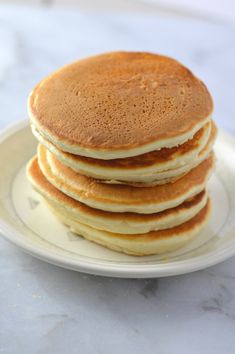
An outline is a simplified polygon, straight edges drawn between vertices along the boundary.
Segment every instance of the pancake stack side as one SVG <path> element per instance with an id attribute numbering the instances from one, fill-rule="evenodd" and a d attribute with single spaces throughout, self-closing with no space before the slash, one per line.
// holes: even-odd
<path id="1" fill-rule="evenodd" d="M 33 134 L 38 141 L 37 154 L 29 162 L 27 168 L 27 176 L 33 187 L 44 197 L 48 210 L 75 233 L 91 241 L 116 251 L 132 255 L 141 256 L 170 252 L 182 247 L 199 233 L 208 221 L 211 209 L 211 202 L 207 189 L 207 183 L 214 169 L 215 159 L 213 148 L 217 133 L 216 125 L 212 119 L 213 103 L 209 92 L 205 85 L 184 66 L 177 61 L 168 57 L 155 54 L 139 52 L 112 52 L 84 59 L 64 67 L 43 80 L 32 90 L 28 102 L 28 110 Z"/>

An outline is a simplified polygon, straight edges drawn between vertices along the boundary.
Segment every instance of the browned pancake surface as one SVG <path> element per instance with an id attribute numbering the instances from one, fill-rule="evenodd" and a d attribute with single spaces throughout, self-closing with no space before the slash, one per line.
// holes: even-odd
<path id="1" fill-rule="evenodd" d="M 119 234 L 111 232 L 102 231 L 105 235 L 105 236 L 110 238 L 110 240 L 120 239 L 128 241 L 148 243 L 146 242 L 152 242 L 155 240 L 167 239 L 170 241 L 171 238 L 176 237 L 178 238 L 183 237 L 188 233 L 189 235 L 193 232 L 201 228 L 205 223 L 208 219 L 211 211 L 211 202 L 210 198 L 209 198 L 204 208 L 202 208 L 200 212 L 195 216 L 193 218 L 182 224 L 174 227 L 162 230 L 155 231 L 151 231 L 146 233 L 140 234 Z M 54 210 L 56 214 L 60 217 L 61 211 L 49 203 Z M 68 225 L 70 225 L 69 220 L 67 224 L 65 219 L 63 217 L 63 222 Z M 92 241 L 100 243 L 98 237 L 97 240 L 96 241 L 94 237 Z M 79 225 L 79 222 L 72 218 L 69 218 L 72 220 Z M 95 229 L 89 226 L 90 229 L 95 231 Z M 105 241 L 101 243 L 105 245 Z M 87 239 L 86 235 L 83 236 Z"/>
<path id="2" fill-rule="evenodd" d="M 77 155 L 62 151 L 60 152 L 64 157 L 74 161 L 76 163 L 82 162 L 88 164 L 92 166 L 99 166 L 105 168 L 112 168 L 135 169 L 147 167 L 163 163 L 174 159 L 174 158 L 182 156 L 192 150 L 198 148 L 204 129 L 207 129 L 209 124 L 211 124 L 211 131 L 208 142 L 205 146 L 205 148 L 215 140 L 217 133 L 217 129 L 215 124 L 213 121 L 208 123 L 196 133 L 194 137 L 183 144 L 177 147 L 169 148 L 164 148 L 157 150 L 144 154 L 137 156 L 127 158 L 123 158 L 107 160 L 96 159 Z"/>
<path id="3" fill-rule="evenodd" d="M 46 149 L 41 145 L 39 145 L 38 152 L 40 160 L 44 167 L 50 175 L 52 179 L 58 179 L 58 183 L 61 183 L 59 176 L 52 174 L 46 155 L 49 154 L 54 168 L 61 174 L 66 182 L 66 188 L 70 188 L 75 192 L 85 196 L 85 198 L 106 202 L 132 204 L 139 205 L 149 203 L 159 203 L 175 199 L 186 193 L 191 189 L 206 182 L 206 181 L 213 169 L 214 163 L 214 155 L 212 154 L 204 161 L 199 165 L 193 169 L 186 175 L 175 182 L 163 185 L 159 185 L 151 187 L 140 188 L 127 185 L 117 185 L 105 184 L 92 178 L 80 174 L 74 171 L 70 168 L 64 165 L 53 155 L 46 151 Z"/>
<path id="4" fill-rule="evenodd" d="M 208 218 L 211 208 L 211 204 L 210 199 L 209 199 L 206 205 L 198 214 L 188 221 L 178 226 L 171 228 L 163 230 L 156 231 L 152 231 L 145 234 L 140 234 L 130 235 L 132 234 L 125 235 L 121 235 L 126 239 L 133 240 L 137 238 L 141 238 L 141 241 L 147 241 L 145 242 L 151 241 L 155 239 L 159 239 L 170 238 L 176 234 L 179 238 L 182 234 L 183 236 L 187 231 L 191 232 L 193 229 L 198 227 L 198 225 L 202 224 Z M 119 234 L 114 234 L 110 233 L 110 236 L 119 237 Z"/>
<path id="5" fill-rule="evenodd" d="M 40 129 L 44 130 L 56 140 L 61 140 L 67 143 L 97 150 L 101 149 L 106 150 L 129 149 L 147 144 L 156 141 L 175 137 L 191 131 L 196 124 L 201 123 L 211 114 L 213 106 L 211 97 L 205 85 L 199 80 L 185 67 L 175 60 L 164 56 L 149 53 L 127 52 L 113 52 L 85 59 L 74 63 L 59 70 L 44 80 L 33 90 L 29 99 L 29 109 Z"/>
<path id="6" fill-rule="evenodd" d="M 176 214 L 191 208 L 195 206 L 201 202 L 205 195 L 205 191 L 203 191 L 197 195 L 191 198 L 180 205 L 174 208 L 168 209 L 159 213 L 147 214 L 142 215 L 134 213 L 121 213 L 109 212 L 96 209 L 92 208 L 81 203 L 66 195 L 53 186 L 44 176 L 41 171 L 39 167 L 37 157 L 35 157 L 30 163 L 28 167 L 28 172 L 30 179 L 34 186 L 42 195 L 48 199 L 57 203 L 62 206 L 66 206 L 75 210 L 78 214 L 82 212 L 83 213 L 98 216 L 112 220 L 118 220 L 141 221 L 141 222 L 154 220 L 158 219 L 159 220 L 167 216 L 167 215 Z"/>

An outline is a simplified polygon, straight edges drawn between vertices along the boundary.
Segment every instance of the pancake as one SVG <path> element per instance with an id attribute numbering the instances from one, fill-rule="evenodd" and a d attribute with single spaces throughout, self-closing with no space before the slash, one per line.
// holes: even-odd
<path id="1" fill-rule="evenodd" d="M 30 94 L 28 102 L 28 110 L 32 125 L 38 130 L 39 134 L 54 144 L 58 149 L 78 155 L 101 159 L 114 159 L 135 156 L 166 147 L 172 147 L 180 145 L 192 138 L 210 119 L 213 108 L 212 99 L 205 85 L 186 68 L 177 61 L 168 57 L 150 53 L 130 52 L 112 52 L 80 60 L 57 71 L 39 83 Z"/>
<path id="2" fill-rule="evenodd" d="M 96 229 L 78 222 L 75 220 L 66 216 L 58 209 L 51 205 L 50 206 L 52 210 L 62 223 L 70 227 L 71 231 L 91 241 L 99 244 L 113 250 L 131 255 L 139 256 L 159 254 L 173 251 L 183 246 L 195 237 L 200 232 L 207 222 L 209 218 L 211 209 L 211 203 L 209 199 L 206 205 L 195 217 L 180 225 L 166 230 L 154 231 L 148 233 L 135 235 L 126 235 L 108 232 Z"/>
<path id="3" fill-rule="evenodd" d="M 101 230 L 123 234 L 133 234 L 146 233 L 155 230 L 160 230 L 173 227 L 183 223 L 187 221 L 193 217 L 206 205 L 208 197 L 206 192 L 203 191 L 191 199 L 186 201 L 177 207 L 159 213 L 151 214 L 143 214 L 143 215 L 132 213 L 116 213 L 103 211 L 91 208 L 71 198 L 60 191 L 56 188 L 45 178 L 40 169 L 38 164 L 37 157 L 34 157 L 29 163 L 27 169 L 27 176 L 33 187 L 46 199 L 49 204 L 60 212 L 65 216 L 73 219 L 81 223 Z"/>
<path id="4" fill-rule="evenodd" d="M 200 152 L 204 149 L 207 143 L 207 151 L 210 150 L 215 139 L 217 130 L 214 122 L 209 122 L 198 131 L 192 139 L 183 144 L 178 147 L 170 148 L 165 148 L 148 153 L 139 156 L 122 159 L 110 160 L 99 160 L 71 154 L 61 151 L 54 145 L 44 138 L 33 128 L 33 132 L 37 139 L 41 143 L 65 165 L 84 175 L 92 177 L 96 179 L 101 179 L 105 182 L 118 183 L 124 183 L 137 184 L 134 182 L 139 182 L 147 184 L 162 183 L 167 183 L 182 175 L 194 166 Z"/>
<path id="5" fill-rule="evenodd" d="M 212 150 L 217 134 L 217 129 L 215 125 L 213 125 L 209 139 L 207 143 L 197 156 L 188 163 L 178 167 L 178 168 L 161 171 L 149 176 L 143 173 L 143 174 L 137 177 L 133 178 L 129 181 L 119 180 L 111 179 L 113 180 L 102 180 L 101 183 L 116 184 L 124 184 L 137 187 L 151 187 L 155 186 L 169 183 L 173 183 L 187 174 L 191 170 L 197 166 L 204 161 L 208 157 Z"/>
<path id="6" fill-rule="evenodd" d="M 57 188 L 74 199 L 94 208 L 114 212 L 130 212 L 148 214 L 159 212 L 179 205 L 187 199 L 199 193 L 203 190 L 214 167 L 214 155 L 210 154 L 208 158 L 182 178 L 173 183 L 152 187 L 141 188 L 125 185 L 114 185 L 101 183 L 94 179 L 77 173 L 68 167 L 64 166 L 59 160 L 41 145 L 38 145 L 38 161 L 41 171 L 49 182 Z"/>

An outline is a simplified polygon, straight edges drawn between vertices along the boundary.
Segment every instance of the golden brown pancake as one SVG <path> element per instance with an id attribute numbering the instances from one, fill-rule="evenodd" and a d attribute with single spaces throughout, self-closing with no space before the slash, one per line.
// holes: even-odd
<path id="1" fill-rule="evenodd" d="M 81 174 L 92 177 L 96 179 L 101 179 L 103 183 L 120 184 L 127 184 L 139 187 L 152 186 L 176 181 L 197 165 L 207 158 L 212 149 L 217 133 L 217 129 L 213 121 L 207 123 L 205 127 L 200 130 L 193 139 L 181 145 L 177 148 L 165 148 L 136 157 L 113 160 L 101 160 L 83 157 L 60 151 L 51 143 L 35 133 L 38 140 L 64 164 Z M 202 145 L 199 134 L 204 136 Z M 202 130 L 209 130 L 208 132 Z"/>
<path id="2" fill-rule="evenodd" d="M 57 188 L 66 194 L 77 200 L 94 208 L 116 212 L 132 212 L 148 214 L 160 211 L 177 206 L 187 199 L 197 194 L 203 190 L 212 171 L 214 166 L 214 155 L 212 154 L 204 161 L 182 178 L 173 183 L 151 187 L 141 188 L 125 185 L 114 185 L 101 183 L 94 179 L 77 173 L 64 165 L 53 155 L 41 145 L 38 146 L 38 160 L 40 168 L 46 178 Z"/>
<path id="3" fill-rule="evenodd" d="M 82 224 L 75 220 L 66 216 L 58 209 L 50 204 L 49 205 L 61 222 L 70 227 L 73 232 L 91 241 L 99 244 L 116 251 L 136 256 L 140 256 L 165 253 L 173 251 L 183 246 L 191 240 L 202 230 L 209 218 L 211 209 L 211 203 L 209 199 L 206 205 L 195 217 L 180 225 L 169 229 L 157 231 L 152 231 L 148 233 L 135 235 L 122 235 L 95 229 L 87 225 Z"/>
<path id="4" fill-rule="evenodd" d="M 119 213 L 109 212 L 91 208 L 71 198 L 60 191 L 56 188 L 45 178 L 40 169 L 38 164 L 37 157 L 35 157 L 28 163 L 27 174 L 29 180 L 35 189 L 55 208 L 60 210 L 63 214 L 80 222 L 95 228 L 111 232 L 129 234 L 134 234 L 145 233 L 154 230 L 166 229 L 184 223 L 196 215 L 205 205 L 207 201 L 207 193 L 203 191 L 194 197 L 187 200 L 183 203 L 175 208 L 169 209 L 159 213 L 151 214 Z"/>
<path id="5" fill-rule="evenodd" d="M 41 138 L 35 131 L 35 134 L 40 143 L 42 143 L 50 152 L 55 153 L 58 158 L 63 162 L 70 161 L 74 163 L 74 170 L 77 163 L 79 169 L 79 164 L 84 164 L 84 163 L 93 167 L 101 167 L 107 169 L 120 169 L 124 172 L 128 169 L 132 169 L 134 170 L 139 169 L 143 170 L 144 168 L 156 165 L 164 166 L 166 162 L 171 161 L 180 156 L 184 156 L 191 151 L 197 150 L 200 146 L 200 142 L 207 129 L 211 122 L 208 122 L 195 134 L 193 138 L 187 141 L 183 144 L 179 146 L 170 148 L 164 148 L 147 153 L 137 156 L 126 158 L 115 159 L 107 160 L 96 159 L 72 154 L 57 149 L 55 145 L 51 143 L 44 138 Z M 213 127 L 215 130 L 215 125 L 213 121 Z M 160 167 L 159 170 L 163 170 Z"/>
<path id="6" fill-rule="evenodd" d="M 120 158 L 138 155 L 165 147 L 170 147 L 179 145 L 190 139 L 209 119 L 213 108 L 212 99 L 205 85 L 198 79 L 185 67 L 175 60 L 164 56 L 149 53 L 131 52 L 114 52 L 88 58 L 78 61 L 59 70 L 40 82 L 31 93 L 28 104 L 31 121 L 41 135 L 56 145 L 59 149 L 79 155 L 102 159 Z"/>

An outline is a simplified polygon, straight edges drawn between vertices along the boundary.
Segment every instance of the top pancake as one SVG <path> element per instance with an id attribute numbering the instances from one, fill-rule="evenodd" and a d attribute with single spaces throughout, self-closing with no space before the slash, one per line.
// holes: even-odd
<path id="1" fill-rule="evenodd" d="M 42 135 L 62 150 L 76 154 L 101 159 L 121 158 L 138 155 L 164 147 L 171 147 L 183 143 L 192 137 L 208 120 L 213 108 L 212 99 L 205 85 L 193 75 L 190 71 L 175 60 L 167 57 L 148 53 L 122 52 L 114 52 L 85 59 L 74 63 L 59 70 L 38 84 L 29 97 L 29 112 L 32 123 Z"/>

